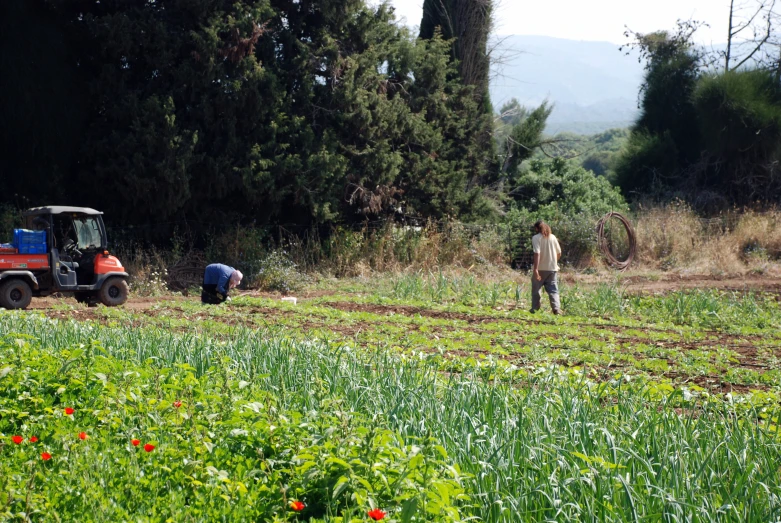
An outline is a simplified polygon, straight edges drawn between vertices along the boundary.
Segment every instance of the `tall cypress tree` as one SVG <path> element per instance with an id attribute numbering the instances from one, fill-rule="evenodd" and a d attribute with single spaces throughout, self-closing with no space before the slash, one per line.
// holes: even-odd
<path id="1" fill-rule="evenodd" d="M 420 32 L 420 38 L 431 39 L 437 34 L 452 42 L 452 60 L 456 63 L 459 76 L 464 84 L 473 88 L 473 95 L 482 112 L 474 115 L 480 121 L 480 125 L 468 139 L 475 148 L 474 155 L 476 159 L 474 175 L 471 182 L 488 183 L 496 179 L 499 170 L 495 160 L 495 145 L 491 137 L 493 129 L 493 110 L 489 94 L 490 59 L 488 49 L 488 41 L 491 29 L 493 4 L 493 0 L 424 0 Z"/>

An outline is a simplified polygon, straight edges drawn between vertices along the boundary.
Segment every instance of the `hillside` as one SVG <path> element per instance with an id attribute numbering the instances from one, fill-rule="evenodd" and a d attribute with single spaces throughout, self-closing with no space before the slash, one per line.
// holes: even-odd
<path id="1" fill-rule="evenodd" d="M 497 56 L 504 56 L 504 65 L 497 66 L 491 88 L 492 100 L 495 108 L 514 97 L 525 105 L 535 105 L 548 98 L 557 106 L 549 119 L 549 132 L 576 132 L 586 134 L 601 132 L 607 129 L 630 126 L 637 113 L 637 96 L 643 73 L 642 66 L 635 57 L 620 52 L 617 45 L 605 42 L 584 42 L 537 36 L 514 35 L 500 38 Z"/>

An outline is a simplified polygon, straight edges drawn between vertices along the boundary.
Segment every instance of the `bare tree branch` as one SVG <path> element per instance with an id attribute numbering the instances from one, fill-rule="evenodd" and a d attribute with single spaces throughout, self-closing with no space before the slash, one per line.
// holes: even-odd
<path id="1" fill-rule="evenodd" d="M 754 56 L 758 52 L 762 49 L 766 42 L 767 43 L 770 38 L 772 34 L 772 18 L 769 13 L 767 17 L 767 29 L 764 37 L 759 42 L 755 48 L 742 60 L 737 64 L 735 68 L 738 69 Z M 772 0 L 769 8 L 771 14 L 775 4 L 776 0 Z M 764 9 L 764 2 L 762 6 Z"/>
<path id="2" fill-rule="evenodd" d="M 739 68 L 757 56 L 772 39 L 774 26 L 779 15 L 774 12 L 777 0 L 754 0 L 754 7 L 749 15 L 744 21 L 736 22 L 739 12 L 747 9 L 749 4 L 735 5 L 735 0 L 730 0 L 730 6 L 728 36 L 726 49 L 718 54 L 724 56 L 724 67 L 725 71 Z M 747 44 L 751 44 L 751 50 L 745 54 L 741 53 L 738 63 L 733 66 L 732 62 L 739 59 L 735 57 L 741 48 Z M 752 30 L 753 36 L 749 38 L 742 38 L 738 41 L 741 34 L 748 29 Z M 761 16 L 766 22 L 761 31 L 757 25 L 757 20 Z"/>
<path id="3" fill-rule="evenodd" d="M 729 21 L 728 34 L 728 38 L 726 51 L 725 66 L 725 70 L 729 72 L 729 65 L 731 56 L 732 40 L 734 36 L 733 31 L 734 7 L 734 0 L 731 0 L 730 3 Z"/>
<path id="4" fill-rule="evenodd" d="M 736 36 L 745 29 L 751 26 L 758 15 L 764 11 L 765 7 L 765 3 L 761 2 L 758 8 L 747 22 L 743 26 L 731 33 L 732 36 Z"/>

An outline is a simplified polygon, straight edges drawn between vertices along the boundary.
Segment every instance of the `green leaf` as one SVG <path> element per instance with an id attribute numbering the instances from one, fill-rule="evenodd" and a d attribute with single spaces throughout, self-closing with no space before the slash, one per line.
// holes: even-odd
<path id="1" fill-rule="evenodd" d="M 418 510 L 418 498 L 417 497 L 406 500 L 403 504 L 399 517 L 401 522 L 404 523 L 410 522 L 416 514 Z"/>
<path id="2" fill-rule="evenodd" d="M 349 479 L 345 476 L 341 476 L 337 481 L 334 488 L 332 497 L 335 499 L 341 495 L 349 485 Z"/>
<path id="3" fill-rule="evenodd" d="M 347 469 L 351 469 L 351 467 L 347 462 L 340 458 L 334 457 L 330 457 L 324 461 L 326 465 L 331 464 L 335 464 Z"/>

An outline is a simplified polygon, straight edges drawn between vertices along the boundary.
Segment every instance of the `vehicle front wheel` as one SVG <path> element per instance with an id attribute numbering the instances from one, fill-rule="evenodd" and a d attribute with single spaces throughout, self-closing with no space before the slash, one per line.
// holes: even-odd
<path id="1" fill-rule="evenodd" d="M 98 295 L 100 302 L 106 306 L 112 307 L 122 305 L 127 301 L 129 293 L 129 287 L 127 283 L 123 278 L 117 277 L 113 277 L 106 280 L 99 292 Z"/>
<path id="2" fill-rule="evenodd" d="M 30 305 L 32 298 L 32 291 L 29 285 L 23 280 L 14 278 L 0 283 L 0 307 L 7 309 L 24 309 Z"/>

